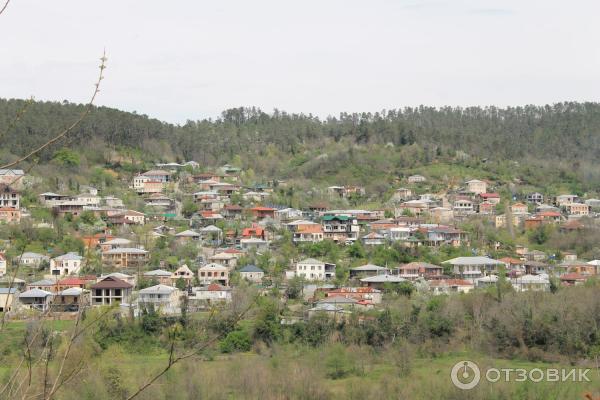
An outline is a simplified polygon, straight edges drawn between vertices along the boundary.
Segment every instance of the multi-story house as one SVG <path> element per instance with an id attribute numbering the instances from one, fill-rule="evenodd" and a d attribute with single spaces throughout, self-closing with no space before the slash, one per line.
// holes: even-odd
<path id="1" fill-rule="evenodd" d="M 488 186 L 487 182 L 475 179 L 466 182 L 467 186 L 467 191 L 474 194 L 483 194 L 487 192 L 487 186 Z"/>
<path id="2" fill-rule="evenodd" d="M 542 204 L 544 201 L 544 197 L 541 193 L 535 192 L 527 195 L 526 198 L 527 202 L 538 204 Z"/>
<path id="3" fill-rule="evenodd" d="M 204 284 L 208 284 L 214 282 L 227 286 L 229 286 L 229 269 L 223 265 L 214 263 L 210 263 L 199 268 L 198 271 L 198 277 L 200 282 Z"/>
<path id="4" fill-rule="evenodd" d="M 148 288 L 142 289 L 139 292 L 138 304 L 140 309 L 151 307 L 158 312 L 166 314 L 175 314 L 180 312 L 180 299 L 182 294 L 180 290 L 176 287 L 159 284 Z"/>
<path id="5" fill-rule="evenodd" d="M 20 195 L 18 191 L 12 187 L 5 184 L 0 184 L 0 208 L 10 208 L 18 210 L 20 207 Z"/>
<path id="6" fill-rule="evenodd" d="M 127 268 L 145 265 L 149 259 L 149 255 L 148 251 L 139 248 L 123 247 L 118 247 L 107 250 L 102 253 L 102 262 L 109 265 L 119 268 Z"/>
<path id="7" fill-rule="evenodd" d="M 133 286 L 132 284 L 123 280 L 113 277 L 108 276 L 91 286 L 91 293 L 92 305 L 107 305 L 129 303 L 131 297 Z"/>
<path id="8" fill-rule="evenodd" d="M 323 235 L 324 239 L 329 239 L 338 242 L 354 241 L 358 239 L 360 229 L 356 217 L 347 215 L 325 215 L 322 219 L 321 224 L 323 228 Z"/>
<path id="9" fill-rule="evenodd" d="M 74 252 L 69 252 L 69 253 L 56 257 L 50 260 L 50 271 L 51 275 L 56 276 L 61 276 L 66 275 L 77 274 L 81 268 L 82 264 L 83 257 Z"/>
<path id="10" fill-rule="evenodd" d="M 295 275 L 309 281 L 316 281 L 329 280 L 335 278 L 335 271 L 336 265 L 332 263 L 328 263 L 317 260 L 312 258 L 308 258 L 297 263 L 296 266 L 296 273 Z"/>

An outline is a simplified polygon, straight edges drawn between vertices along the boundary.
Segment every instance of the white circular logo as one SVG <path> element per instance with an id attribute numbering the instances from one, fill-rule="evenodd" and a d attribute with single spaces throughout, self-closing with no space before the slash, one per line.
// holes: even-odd
<path id="1" fill-rule="evenodd" d="M 470 361 L 460 361 L 454 365 L 451 371 L 451 379 L 453 384 L 458 388 L 464 390 L 469 390 L 474 388 L 479 383 L 481 376 L 480 369 L 474 362 Z"/>

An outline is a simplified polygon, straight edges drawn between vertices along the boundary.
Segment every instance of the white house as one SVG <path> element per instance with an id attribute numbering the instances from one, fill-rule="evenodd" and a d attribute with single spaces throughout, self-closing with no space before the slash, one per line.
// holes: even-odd
<path id="1" fill-rule="evenodd" d="M 69 275 L 74 274 L 78 274 L 80 269 L 82 265 L 83 257 L 74 252 L 70 252 L 68 253 L 51 259 L 50 264 L 50 271 L 51 275 L 58 276 Z"/>
<path id="2" fill-rule="evenodd" d="M 180 298 L 182 294 L 178 288 L 160 284 L 154 286 L 139 290 L 138 304 L 139 308 L 155 307 L 153 308 L 160 313 L 169 314 L 175 314 L 180 312 Z"/>
<path id="3" fill-rule="evenodd" d="M 264 271 L 254 265 L 245 265 L 239 272 L 241 278 L 253 282 L 258 283 L 262 282 L 264 275 Z"/>
<path id="4" fill-rule="evenodd" d="M 297 263 L 296 266 L 296 276 L 300 277 L 306 280 L 314 281 L 319 280 L 327 280 L 335 278 L 335 271 L 336 265 L 331 263 L 326 263 L 312 258 L 308 258 Z"/>

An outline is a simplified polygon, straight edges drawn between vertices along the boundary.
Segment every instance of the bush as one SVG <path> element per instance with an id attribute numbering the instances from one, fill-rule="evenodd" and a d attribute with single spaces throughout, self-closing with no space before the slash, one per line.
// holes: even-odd
<path id="1" fill-rule="evenodd" d="M 229 333 L 219 344 L 220 351 L 223 353 L 232 353 L 237 351 L 244 352 L 251 350 L 252 343 L 250 335 L 245 331 L 241 330 L 237 330 Z"/>

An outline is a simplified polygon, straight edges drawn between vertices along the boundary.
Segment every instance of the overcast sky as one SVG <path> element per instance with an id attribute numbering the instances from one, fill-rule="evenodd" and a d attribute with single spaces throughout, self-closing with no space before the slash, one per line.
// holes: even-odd
<path id="1" fill-rule="evenodd" d="M 13 0 L 0 18 L 0 96 L 83 102 L 89 97 L 104 46 L 108 55 L 108 69 L 97 104 L 141 113 L 174 123 L 217 116 L 226 108 L 256 105 L 267 111 L 277 109 L 325 116 L 343 111 L 371 111 L 417 105 L 502 105 L 543 104 L 569 100 L 597 101 L 600 94 L 600 2 L 596 0 L 317 0 L 230 0 L 205 1 L 103 0 Z"/>

